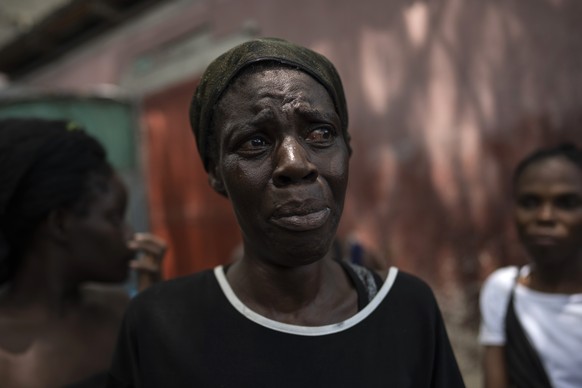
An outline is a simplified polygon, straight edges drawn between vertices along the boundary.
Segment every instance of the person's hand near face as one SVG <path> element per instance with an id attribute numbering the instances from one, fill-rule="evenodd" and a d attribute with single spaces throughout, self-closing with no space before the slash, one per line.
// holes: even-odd
<path id="1" fill-rule="evenodd" d="M 130 267 L 137 272 L 138 278 L 138 291 L 141 291 L 157 281 L 161 280 L 162 275 L 161 264 L 164 256 L 167 250 L 167 246 L 164 240 L 150 233 L 136 233 L 128 244 L 129 248 L 136 252 L 136 258 L 130 262 Z"/>

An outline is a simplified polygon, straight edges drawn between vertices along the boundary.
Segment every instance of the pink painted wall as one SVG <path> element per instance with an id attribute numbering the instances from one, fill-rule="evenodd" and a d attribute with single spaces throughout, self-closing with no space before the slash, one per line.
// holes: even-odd
<path id="1" fill-rule="evenodd" d="M 354 150 L 349 194 L 341 234 L 355 236 L 386 265 L 393 264 L 416 273 L 442 289 L 454 288 L 458 283 L 475 292 L 484 276 L 498 265 L 523 260 L 512 233 L 508 178 L 512 167 L 520 157 L 538 145 L 568 138 L 582 143 L 581 126 L 559 131 L 556 126 L 582 107 L 582 2 L 575 0 L 485 1 L 335 0 L 211 0 L 195 1 L 178 13 L 147 28 L 117 35 L 98 45 L 73 53 L 56 67 L 48 68 L 28 79 L 32 85 L 81 89 L 100 83 L 117 83 L 135 56 L 205 25 L 217 41 L 237 33 L 248 20 L 256 23 L 260 35 L 284 37 L 326 54 L 336 65 L 344 81 L 349 106 Z"/>
<path id="2" fill-rule="evenodd" d="M 280 36 L 323 52 L 334 62 L 343 78 L 348 98 L 354 146 L 350 189 L 342 233 L 356 235 L 388 262 L 410 270 L 445 288 L 451 279 L 476 285 L 493 268 L 508 262 L 523 260 L 511 231 L 511 209 L 508 201 L 510 172 L 517 159 L 538 145 L 569 138 L 582 142 L 582 126 L 570 128 L 565 136 L 549 124 L 562 121 L 582 108 L 582 25 L 582 3 L 575 1 L 465 1 L 459 0 L 425 1 L 267 1 L 222 1 L 213 12 L 212 23 L 218 34 L 227 34 L 251 15 L 256 20 L 262 35 Z M 534 129 L 545 125 L 550 133 Z"/>

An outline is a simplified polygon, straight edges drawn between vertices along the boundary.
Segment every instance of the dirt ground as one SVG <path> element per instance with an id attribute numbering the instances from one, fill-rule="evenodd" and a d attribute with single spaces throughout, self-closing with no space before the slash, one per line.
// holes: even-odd
<path id="1" fill-rule="evenodd" d="M 456 357 L 467 388 L 480 388 L 482 380 L 480 357 L 480 349 L 477 343 L 477 330 L 473 330 L 454 324 L 447 323 L 447 328 Z"/>
<path id="2" fill-rule="evenodd" d="M 475 311 L 461 296 L 455 297 L 446 297 L 437 294 L 437 298 L 442 311 L 449 336 L 467 388 L 481 388 L 482 384 L 481 358 L 480 347 L 478 343 L 478 319 L 475 315 Z"/>

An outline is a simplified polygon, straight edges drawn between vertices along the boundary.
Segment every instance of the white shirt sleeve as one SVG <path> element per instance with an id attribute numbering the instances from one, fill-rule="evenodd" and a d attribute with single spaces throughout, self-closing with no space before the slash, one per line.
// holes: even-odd
<path id="1" fill-rule="evenodd" d="M 517 267 L 505 267 L 495 271 L 486 279 L 481 290 L 480 301 L 481 321 L 479 335 L 479 342 L 483 345 L 505 345 L 505 317 L 510 294 L 518 269 Z"/>

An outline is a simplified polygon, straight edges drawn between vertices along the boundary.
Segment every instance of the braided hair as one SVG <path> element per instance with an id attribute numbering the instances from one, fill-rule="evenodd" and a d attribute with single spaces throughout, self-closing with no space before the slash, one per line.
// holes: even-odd
<path id="1" fill-rule="evenodd" d="M 106 152 L 100 143 L 77 125 L 67 121 L 30 118 L 0 119 L 0 285 L 11 280 L 19 264 L 19 258 L 39 224 L 54 210 L 60 208 L 70 208 L 76 211 L 84 211 L 89 200 L 89 178 L 93 175 L 109 176 L 114 173 L 106 158 Z"/>
<path id="2" fill-rule="evenodd" d="M 525 157 L 515 168 L 512 181 L 515 187 L 517 182 L 527 167 L 539 161 L 556 157 L 562 157 L 573 163 L 575 165 L 582 170 L 582 148 L 577 147 L 574 143 L 563 143 L 557 146 L 539 149 Z"/>

